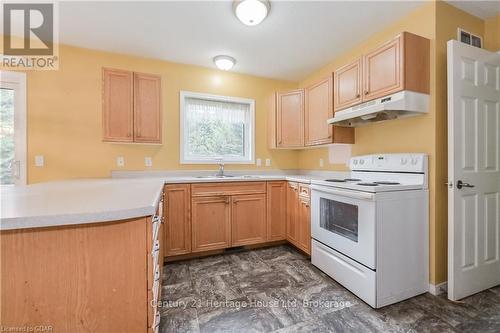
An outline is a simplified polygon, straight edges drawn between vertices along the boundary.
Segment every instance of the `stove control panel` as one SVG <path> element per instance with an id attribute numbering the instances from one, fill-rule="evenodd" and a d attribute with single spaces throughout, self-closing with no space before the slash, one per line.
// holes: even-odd
<path id="1" fill-rule="evenodd" d="M 350 169 L 354 171 L 378 171 L 401 172 L 424 173 L 427 171 L 427 154 L 416 154 L 407 153 L 403 154 L 380 154 L 357 156 L 350 158 Z"/>

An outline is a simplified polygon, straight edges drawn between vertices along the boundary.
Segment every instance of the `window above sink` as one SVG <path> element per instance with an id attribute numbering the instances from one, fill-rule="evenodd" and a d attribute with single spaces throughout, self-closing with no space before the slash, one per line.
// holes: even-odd
<path id="1" fill-rule="evenodd" d="M 181 91 L 180 96 L 181 135 L 180 140 L 180 164 L 218 164 L 222 161 L 226 164 L 253 164 L 255 148 L 255 101 L 251 99 Z"/>

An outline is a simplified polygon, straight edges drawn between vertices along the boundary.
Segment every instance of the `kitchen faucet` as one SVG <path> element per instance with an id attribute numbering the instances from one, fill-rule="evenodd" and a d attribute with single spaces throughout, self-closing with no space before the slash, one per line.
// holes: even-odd
<path id="1" fill-rule="evenodd" d="M 223 177 L 224 175 L 224 162 L 222 160 L 218 160 L 219 168 L 218 173 L 215 175 L 218 177 Z"/>

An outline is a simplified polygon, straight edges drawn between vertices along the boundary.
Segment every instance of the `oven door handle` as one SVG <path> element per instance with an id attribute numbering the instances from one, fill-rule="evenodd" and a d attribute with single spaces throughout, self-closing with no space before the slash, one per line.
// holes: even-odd
<path id="1" fill-rule="evenodd" d="M 356 199 L 373 200 L 376 194 L 372 193 L 363 192 L 355 191 L 351 191 L 334 188 L 325 187 L 321 186 L 314 185 L 310 185 L 311 190 L 325 193 L 330 194 L 342 196 Z"/>

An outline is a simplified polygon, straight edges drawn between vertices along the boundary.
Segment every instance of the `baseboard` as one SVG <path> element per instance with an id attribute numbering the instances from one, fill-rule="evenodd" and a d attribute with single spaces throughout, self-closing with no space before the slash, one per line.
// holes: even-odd
<path id="1" fill-rule="evenodd" d="M 446 281 L 435 285 L 433 284 L 429 284 L 429 293 L 436 296 L 446 293 L 447 293 L 447 283 Z"/>

